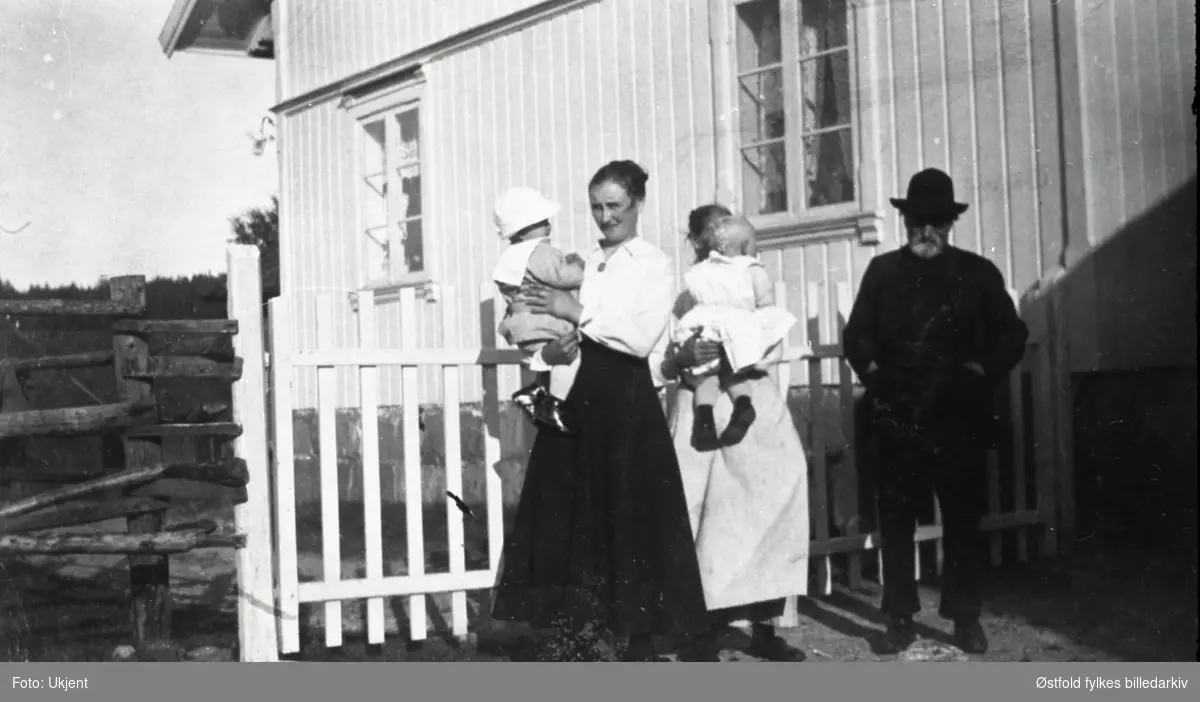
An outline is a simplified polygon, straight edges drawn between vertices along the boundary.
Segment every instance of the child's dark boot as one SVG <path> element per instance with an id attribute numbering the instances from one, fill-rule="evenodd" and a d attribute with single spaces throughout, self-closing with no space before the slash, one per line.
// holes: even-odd
<path id="1" fill-rule="evenodd" d="M 561 399 L 548 394 L 543 397 L 534 410 L 534 421 L 540 426 L 546 427 L 565 435 L 572 435 L 576 434 L 572 414 L 569 409 Z"/>
<path id="2" fill-rule="evenodd" d="M 743 396 L 735 399 L 734 406 L 729 423 L 721 436 L 721 442 L 725 445 L 735 445 L 742 441 L 756 418 L 756 413 L 749 397 Z"/>
<path id="3" fill-rule="evenodd" d="M 709 451 L 719 449 L 721 444 L 717 431 L 712 405 L 700 405 L 695 408 L 695 413 L 692 434 L 692 446 L 699 451 Z"/>
<path id="4" fill-rule="evenodd" d="M 536 407 L 548 394 L 546 387 L 540 383 L 533 383 L 515 392 L 511 398 L 518 406 L 531 420 L 536 421 Z"/>

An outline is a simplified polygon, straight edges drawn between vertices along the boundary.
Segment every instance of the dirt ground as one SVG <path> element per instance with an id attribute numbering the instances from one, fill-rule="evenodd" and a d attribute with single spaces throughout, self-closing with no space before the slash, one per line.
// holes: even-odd
<path id="1" fill-rule="evenodd" d="M 1072 556 L 995 569 L 987 575 L 987 610 L 983 623 L 993 642 L 981 661 L 1195 661 L 1197 656 L 1196 554 L 1083 544 Z M 122 557 L 31 557 L 0 560 L 0 660 L 85 661 L 108 660 L 116 646 L 132 643 L 128 627 L 128 574 Z M 451 645 L 446 638 L 449 597 L 430 597 L 430 637 L 421 645 L 405 644 L 408 625 L 403 601 L 396 599 L 387 610 L 388 643 L 381 648 L 366 646 L 362 602 L 344 604 L 345 646 L 334 652 L 323 647 L 323 607 L 304 606 L 301 610 L 303 651 L 297 660 L 361 661 L 400 660 L 529 660 L 537 637 L 518 628 L 485 628 L 481 593 L 470 593 L 469 604 L 474 635 L 468 643 Z M 173 628 L 177 641 L 189 649 L 204 646 L 236 648 L 236 588 L 232 551 L 202 550 L 171 560 L 175 606 Z M 859 591 L 836 585 L 833 596 L 802 599 L 800 627 L 779 632 L 807 653 L 809 662 L 889 660 L 874 651 L 882 632 L 877 585 L 868 583 Z M 935 581 L 921 586 L 925 614 L 918 619 L 926 642 L 948 641 L 949 626 L 936 616 L 937 587 Z M 302 580 L 320 572 L 319 539 L 302 537 Z M 723 660 L 755 660 L 743 651 L 749 639 L 735 628 L 723 638 Z M 430 552 L 427 567 L 432 573 L 444 569 L 445 553 Z M 358 559 L 350 558 L 344 567 L 345 577 L 354 577 Z"/>

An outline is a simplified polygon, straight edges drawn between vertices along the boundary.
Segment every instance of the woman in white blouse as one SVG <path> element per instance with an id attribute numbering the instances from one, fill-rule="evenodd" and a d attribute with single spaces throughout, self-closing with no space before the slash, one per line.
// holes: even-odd
<path id="1" fill-rule="evenodd" d="M 692 442 L 694 380 L 689 371 L 721 356 L 721 346 L 695 338 L 688 343 L 668 345 L 660 368 L 665 377 L 680 379 L 670 418 L 689 501 L 707 603 L 712 612 L 715 629 L 695 641 L 691 659 L 717 661 L 717 633 L 722 626 L 740 619 L 753 622 L 748 654 L 771 661 L 804 661 L 806 655 L 778 635 L 772 621 L 784 612 L 785 597 L 807 594 L 808 578 L 809 522 L 807 464 L 803 447 L 784 397 L 766 371 L 781 361 L 781 345 L 768 352 L 745 381 L 758 417 L 738 444 L 699 449 Z M 689 217 L 689 240 L 702 260 L 707 254 L 704 230 L 723 217 L 729 230 L 753 239 L 755 230 L 743 219 L 730 217 L 730 211 L 716 204 L 696 208 Z M 767 307 L 775 304 L 773 288 L 766 276 L 756 277 L 756 306 Z M 718 426 L 727 423 L 732 403 L 722 394 L 714 408 Z M 680 318 L 696 303 L 685 290 L 676 302 L 675 313 Z"/>
<path id="2" fill-rule="evenodd" d="M 667 421 L 657 395 L 663 378 L 647 359 L 656 349 L 661 352 L 674 300 L 674 267 L 671 258 L 636 234 L 648 175 L 632 161 L 615 161 L 599 169 L 589 184 L 590 209 L 603 237 L 586 256 L 587 268 L 578 299 L 545 287 L 522 292 L 529 307 L 577 324 L 579 330 L 545 346 L 539 359 L 548 368 L 563 369 L 581 354 L 566 404 L 573 412 L 579 432 L 574 437 L 541 429 L 532 448 L 514 526 L 506 542 L 492 617 L 575 633 L 593 626 L 629 638 L 622 661 L 658 661 L 652 637 L 700 634 L 707 630 L 707 611 L 681 475 Z"/>

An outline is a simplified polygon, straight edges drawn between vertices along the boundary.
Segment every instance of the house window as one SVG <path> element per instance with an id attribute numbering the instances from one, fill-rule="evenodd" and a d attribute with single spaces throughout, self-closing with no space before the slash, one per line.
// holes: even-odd
<path id="1" fill-rule="evenodd" d="M 839 214 L 857 203 L 855 81 L 848 0 L 753 0 L 735 4 L 735 43 L 742 207 L 748 215 L 778 219 L 810 219 Z"/>
<path id="2" fill-rule="evenodd" d="M 361 132 L 360 223 L 363 248 L 366 284 L 372 287 L 425 281 L 422 205 L 422 171 L 420 143 L 420 103 L 413 100 L 402 105 L 358 119 Z"/>

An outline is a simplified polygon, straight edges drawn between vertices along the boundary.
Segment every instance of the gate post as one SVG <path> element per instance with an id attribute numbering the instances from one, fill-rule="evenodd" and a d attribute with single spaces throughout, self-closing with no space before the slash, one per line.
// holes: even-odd
<path id="1" fill-rule="evenodd" d="M 129 555 L 132 625 L 135 645 L 139 647 L 170 641 L 173 611 L 170 587 L 170 564 L 168 555 Z M 119 396 L 124 402 L 154 401 L 153 383 L 145 379 L 126 377 L 128 369 L 148 367 L 149 347 L 146 339 L 133 335 L 117 333 L 113 335 L 114 367 Z M 161 438 L 127 438 L 122 441 L 125 467 L 129 469 L 145 468 L 161 463 L 163 459 Z M 145 279 L 141 276 L 122 276 L 109 279 L 110 297 L 114 302 L 135 303 L 145 309 L 146 292 Z M 156 533 L 165 531 L 165 510 L 127 516 L 127 529 L 130 534 Z"/>
<path id="2" fill-rule="evenodd" d="M 245 535 L 246 543 L 236 554 L 238 593 L 238 628 L 240 660 L 244 662 L 278 662 L 278 646 L 271 513 L 271 482 L 267 448 L 266 382 L 265 374 L 263 314 L 259 250 L 255 246 L 231 244 L 227 251 L 228 318 L 238 321 L 238 330 L 234 338 L 235 355 L 243 360 L 242 376 L 232 386 L 233 421 L 242 427 L 242 432 L 235 442 L 235 454 L 244 460 L 248 471 L 247 500 L 234 506 L 235 531 Z"/>

